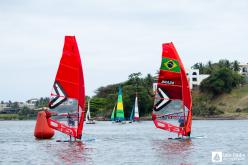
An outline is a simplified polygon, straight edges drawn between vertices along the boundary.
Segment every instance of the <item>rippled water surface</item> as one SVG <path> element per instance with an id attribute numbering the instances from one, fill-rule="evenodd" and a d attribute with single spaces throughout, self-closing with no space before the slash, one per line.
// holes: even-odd
<path id="1" fill-rule="evenodd" d="M 193 122 L 192 139 L 183 141 L 175 140 L 168 140 L 168 137 L 176 137 L 176 135 L 156 128 L 151 121 L 142 121 L 138 123 L 126 124 L 114 124 L 111 122 L 98 122 L 94 125 L 85 125 L 84 130 L 83 141 L 71 143 L 65 142 L 56 142 L 57 139 L 64 140 L 68 138 L 64 135 L 57 132 L 55 137 L 51 140 L 36 140 L 33 136 L 35 121 L 0 121 L 0 164 L 78 164 L 107 165 L 112 164 L 117 165 L 121 164 L 134 165 L 138 164 L 157 165 L 171 165 L 178 164 L 182 165 L 207 164 L 248 164 L 248 120 L 224 121 L 226 120 L 218 121 L 211 120 L 209 121 L 202 121 L 198 120 Z M 222 163 L 212 163 L 212 151 L 220 151 L 228 157 L 223 159 Z"/>

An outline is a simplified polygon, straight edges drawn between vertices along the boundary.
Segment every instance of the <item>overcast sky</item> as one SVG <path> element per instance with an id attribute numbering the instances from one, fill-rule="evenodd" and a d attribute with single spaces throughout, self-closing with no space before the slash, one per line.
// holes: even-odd
<path id="1" fill-rule="evenodd" d="M 30 98 L 49 96 L 62 52 L 63 44 L 65 35 L 76 35 L 82 60 L 85 78 L 86 94 L 92 96 L 98 87 L 127 80 L 128 74 L 141 71 L 144 77 L 148 73 L 154 74 L 159 69 L 161 57 L 162 43 L 173 41 L 186 68 L 188 68 L 197 62 L 217 61 L 221 59 L 237 60 L 243 63 L 248 61 L 248 45 L 248 0 L 206 0 L 202 1 L 192 0 L 91 0 L 44 0 L 40 1 L 30 0 L 8 0 L 0 2 L 0 69 L 1 74 L 0 85 L 0 100 L 24 101 Z"/>

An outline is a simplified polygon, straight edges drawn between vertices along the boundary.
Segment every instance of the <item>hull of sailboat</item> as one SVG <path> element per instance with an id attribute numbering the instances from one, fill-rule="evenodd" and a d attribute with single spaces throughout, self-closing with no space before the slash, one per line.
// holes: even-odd
<path id="1" fill-rule="evenodd" d="M 134 121 L 138 121 L 139 119 L 139 117 L 134 117 Z"/>

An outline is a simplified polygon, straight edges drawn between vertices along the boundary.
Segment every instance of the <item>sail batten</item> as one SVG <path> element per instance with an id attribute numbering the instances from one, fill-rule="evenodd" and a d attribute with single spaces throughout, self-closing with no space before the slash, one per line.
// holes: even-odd
<path id="1" fill-rule="evenodd" d="M 58 79 L 60 78 L 56 79 L 60 81 L 60 82 L 67 83 L 72 85 L 79 86 L 79 83 L 67 81 L 68 80 Z"/>
<path id="2" fill-rule="evenodd" d="M 157 86 L 155 93 L 154 105 L 153 110 L 152 117 L 155 124 L 157 128 L 163 129 L 167 131 L 174 132 L 186 136 L 190 135 L 191 130 L 192 110 L 192 104 L 190 91 L 188 81 L 186 75 L 186 73 L 180 58 L 173 44 L 174 43 L 167 43 L 163 45 L 162 60 L 160 68 Z"/>
<path id="3" fill-rule="evenodd" d="M 168 84 L 158 83 L 158 85 L 165 86 L 180 87 L 181 88 L 183 86 L 179 85 L 174 85 Z"/>
<path id="4" fill-rule="evenodd" d="M 67 64 L 60 63 L 61 66 L 66 67 L 70 69 L 72 69 L 78 71 L 80 70 L 76 67 L 71 66 Z"/>

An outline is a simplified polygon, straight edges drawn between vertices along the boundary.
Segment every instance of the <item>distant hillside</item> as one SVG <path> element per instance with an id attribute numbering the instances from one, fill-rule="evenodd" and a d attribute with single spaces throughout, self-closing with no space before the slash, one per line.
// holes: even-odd
<path id="1" fill-rule="evenodd" d="M 248 84 L 247 84 L 240 87 L 233 89 L 230 93 L 226 93 L 219 96 L 215 98 L 210 99 L 209 96 L 204 93 L 200 93 L 199 91 L 194 91 L 192 92 L 193 100 L 193 112 L 197 119 L 197 116 L 212 117 L 214 117 L 232 119 L 241 118 L 248 119 Z M 214 113 L 210 115 L 205 113 L 206 114 L 201 114 L 203 112 Z M 202 112 L 197 112 L 200 111 L 203 110 Z"/>
<path id="2" fill-rule="evenodd" d="M 247 84 L 242 87 L 237 88 L 233 90 L 230 94 L 226 94 L 222 95 L 221 96 L 217 98 L 212 101 L 213 105 L 214 105 L 220 109 L 226 112 L 227 113 L 234 113 L 238 111 L 244 112 L 248 112 L 248 86 Z M 239 109 L 241 110 L 238 110 Z"/>

